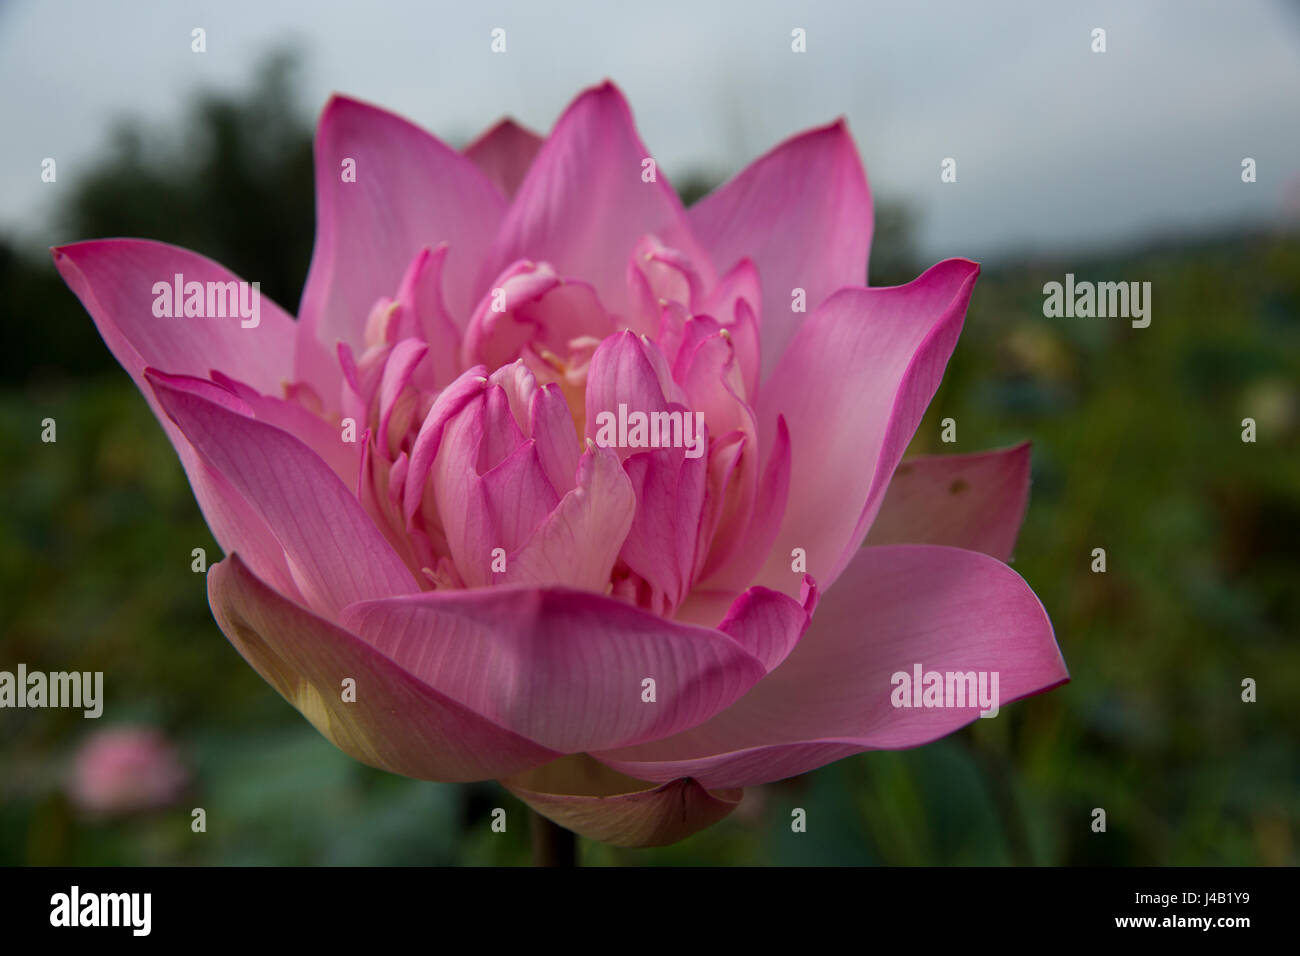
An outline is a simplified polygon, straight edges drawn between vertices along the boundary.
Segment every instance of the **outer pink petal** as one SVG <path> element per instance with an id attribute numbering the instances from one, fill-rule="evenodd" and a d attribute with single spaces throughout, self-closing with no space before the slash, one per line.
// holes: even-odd
<path id="1" fill-rule="evenodd" d="M 278 394 L 292 371 L 293 320 L 268 299 L 261 299 L 259 326 L 243 329 L 239 320 L 153 317 L 153 282 L 171 281 L 178 272 L 188 281 L 231 281 L 237 278 L 211 260 L 177 247 L 145 240 L 96 240 L 53 249 L 55 265 L 86 308 L 116 359 L 132 375 L 176 450 L 210 529 L 225 552 L 239 548 L 259 574 L 288 595 L 298 594 L 280 547 L 263 521 L 225 479 L 202 460 L 159 405 L 144 377 L 145 369 L 154 365 L 175 373 L 206 377 L 212 368 L 242 379 L 265 393 Z"/>
<path id="2" fill-rule="evenodd" d="M 1030 474 L 1030 444 L 1026 442 L 1011 448 L 965 455 L 924 456 L 904 461 L 895 471 L 865 542 L 867 546 L 913 543 L 939 544 L 979 551 L 1008 562 L 1027 506 Z"/>
<path id="3" fill-rule="evenodd" d="M 790 599 L 770 592 L 724 623 L 725 631 L 680 624 L 651 615 L 625 603 L 588 592 L 497 587 L 457 592 L 436 592 L 353 605 L 344 611 L 343 623 L 417 677 L 495 723 L 555 750 L 571 753 L 657 739 L 698 724 L 731 704 L 768 672 L 764 662 L 784 655 L 801 634 L 808 614 L 782 614 Z M 655 681 L 655 701 L 644 700 L 646 678 Z"/>
<path id="4" fill-rule="evenodd" d="M 979 267 L 967 259 L 944 260 L 904 287 L 844 289 L 827 300 L 798 332 L 760 396 L 758 408 L 763 447 L 770 447 L 778 413 L 787 419 L 792 446 L 789 498 L 779 535 L 756 582 L 793 594 L 800 575 L 791 572 L 791 550 L 802 547 L 807 554 L 807 572 L 828 590 L 863 540 L 894 470 L 939 383 L 958 336 Z"/>
<path id="5" fill-rule="evenodd" d="M 246 384 L 214 370 L 211 377 L 214 382 L 238 396 L 257 419 L 276 426 L 300 439 L 327 463 L 349 489 L 354 489 L 358 481 L 361 459 L 361 445 L 341 441 L 341 430 L 295 401 L 261 394 Z M 199 380 L 188 377 L 190 384 Z M 173 377 L 158 373 L 169 379 Z"/>
<path id="6" fill-rule="evenodd" d="M 707 791 L 690 778 L 657 785 L 622 775 L 585 755 L 574 755 L 502 780 L 503 785 L 543 816 L 585 837 L 618 846 L 635 847 L 670 845 L 719 821 L 738 806 L 744 792 L 739 790 Z"/>
<path id="7" fill-rule="evenodd" d="M 153 283 L 164 282 L 170 287 L 176 274 L 182 274 L 185 282 L 228 282 L 240 279 L 214 261 L 184 249 L 162 243 L 135 239 L 91 240 L 52 249 L 52 255 L 60 274 L 81 300 L 113 354 L 144 391 L 143 368 L 156 367 L 171 373 L 206 377 L 213 368 L 250 385 L 266 394 L 283 395 L 283 385 L 292 378 L 294 319 L 267 298 L 260 296 L 259 325 L 243 329 L 240 318 L 158 318 L 153 313 Z"/>
<path id="8" fill-rule="evenodd" d="M 335 344 L 341 340 L 360 353 L 366 319 L 377 298 L 394 295 L 420 249 L 449 243 L 441 290 L 452 317 L 463 325 L 481 290 L 474 285 L 475 274 L 503 216 L 506 203 L 499 190 L 471 161 L 403 118 L 363 103 L 336 95 L 325 107 L 318 125 L 315 146 L 317 213 L 316 243 L 301 306 L 297 364 L 300 375 L 320 385 L 323 395 L 334 396 L 325 383 L 339 380 L 334 360 Z M 355 160 L 356 182 L 342 181 L 343 162 Z"/>
<path id="9" fill-rule="evenodd" d="M 891 675 L 920 663 L 926 671 L 997 671 L 1001 705 L 1061 684 L 1069 678 L 1045 611 L 1026 583 L 1007 566 L 986 555 L 947 547 L 911 545 L 862 549 L 835 588 L 824 597 L 808 633 L 783 664 L 738 703 L 709 722 L 676 737 L 594 756 L 624 773 L 659 782 L 690 775 L 707 788 L 746 786 L 792 776 L 863 750 L 908 748 L 939 739 L 978 717 L 978 708 L 893 708 Z"/>
<path id="10" fill-rule="evenodd" d="M 343 606 L 361 600 L 413 592 L 419 589 L 410 572 L 358 502 L 324 461 L 298 439 L 272 425 L 249 418 L 174 379 L 151 377 L 152 389 L 162 407 L 208 465 L 221 475 L 260 517 L 282 547 L 293 578 L 310 607 L 333 618 Z"/>
<path id="11" fill-rule="evenodd" d="M 865 286 L 873 217 L 871 196 L 857 151 L 843 119 L 786 141 L 750 165 L 734 179 L 693 206 L 687 215 L 693 229 L 720 269 L 748 256 L 757 265 L 763 292 L 762 329 L 762 366 L 764 379 L 773 370 L 804 316 L 792 311 L 792 290 L 804 288 L 809 312 L 841 286 Z"/>
<path id="12" fill-rule="evenodd" d="M 507 198 L 513 197 L 521 184 L 529 167 L 543 143 L 543 138 L 531 130 L 508 118 L 504 118 L 465 147 L 464 153 L 488 178 L 492 180 Z"/>
<path id="13" fill-rule="evenodd" d="M 660 170 L 652 183 L 642 181 L 642 162 L 651 157 L 637 134 L 627 102 L 612 83 L 607 82 L 582 93 L 562 115 L 531 166 L 514 199 L 487 268 L 478 275 L 485 285 L 506 265 L 518 259 L 542 259 L 554 265 L 557 272 L 593 282 L 604 306 L 616 313 L 628 317 L 632 305 L 625 277 L 627 259 L 639 238 L 652 233 L 666 245 L 686 254 L 710 285 L 714 277 L 709 259 L 692 235 L 679 200 Z"/>
<path id="14" fill-rule="evenodd" d="M 249 664 L 336 746 L 363 763 L 410 777 L 451 782 L 487 779 L 515 773 L 545 763 L 557 755 L 493 724 L 413 677 L 359 638 L 289 601 L 251 573 L 235 554 L 212 567 L 208 575 L 209 600 L 219 626 Z M 355 680 L 355 701 L 343 701 L 343 680 Z"/>

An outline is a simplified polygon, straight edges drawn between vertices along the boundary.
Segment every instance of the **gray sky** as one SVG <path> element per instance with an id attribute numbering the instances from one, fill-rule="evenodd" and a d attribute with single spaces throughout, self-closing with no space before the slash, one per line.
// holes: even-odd
<path id="1" fill-rule="evenodd" d="M 521 0 L 505 2 L 161 0 L 0 2 L 0 230 L 44 245 L 52 199 L 95 161 L 112 120 L 128 112 L 153 123 L 181 122 L 191 93 L 201 87 L 243 89 L 264 53 L 290 39 L 305 52 L 302 111 L 313 116 L 331 91 L 347 92 L 403 113 L 446 139 L 463 140 L 505 112 L 544 132 L 575 92 L 608 75 L 630 100 L 643 137 L 669 178 L 698 170 L 722 177 L 793 132 L 847 115 L 877 196 L 912 201 L 923 214 L 920 247 L 929 258 L 961 254 L 988 262 L 1018 250 L 1092 247 L 1225 223 L 1281 221 L 1300 190 L 1300 8 L 1283 0 L 1071 2 L 871 2 L 867 0 Z M 41 184 L 40 161 L 50 155 L 58 161 L 59 183 Z M 491 54 L 489 32 L 496 25 L 507 29 L 507 54 Z M 1242 184 L 1239 165 L 1246 155 L 1258 161 L 1258 183 Z M 206 28 L 208 53 L 190 52 L 190 30 Z M 957 183 L 938 180 L 943 157 L 957 159 Z M 807 54 L 790 52 L 792 28 L 807 29 Z M 1107 30 L 1107 53 L 1090 52 L 1092 28 Z"/>

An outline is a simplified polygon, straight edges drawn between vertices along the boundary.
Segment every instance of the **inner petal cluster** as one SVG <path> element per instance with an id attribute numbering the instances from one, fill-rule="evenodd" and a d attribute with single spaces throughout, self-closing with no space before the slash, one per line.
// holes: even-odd
<path id="1" fill-rule="evenodd" d="M 634 248 L 626 271 L 631 305 L 625 316 L 607 311 L 591 284 L 558 274 L 549 263 L 519 260 L 501 272 L 470 315 L 459 321 L 443 305 L 441 279 L 447 246 L 419 251 L 393 297 L 375 301 L 365 322 L 365 348 L 359 355 L 342 342 L 336 347 L 343 381 L 335 416 L 304 387 L 289 387 L 289 397 L 330 419 L 361 446 L 356 496 L 425 589 L 477 588 L 502 584 L 573 587 L 608 594 L 667 617 L 673 615 L 696 586 L 732 559 L 755 507 L 761 455 L 752 401 L 758 379 L 759 280 L 748 260 L 707 289 L 687 256 L 647 235 Z"/>

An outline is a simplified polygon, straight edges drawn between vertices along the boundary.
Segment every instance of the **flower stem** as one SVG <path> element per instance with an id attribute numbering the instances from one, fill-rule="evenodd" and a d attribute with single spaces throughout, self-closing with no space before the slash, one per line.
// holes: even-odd
<path id="1" fill-rule="evenodd" d="M 570 867 L 577 866 L 577 839 L 574 833 L 556 824 L 531 809 L 529 815 L 533 865 L 541 867 Z"/>

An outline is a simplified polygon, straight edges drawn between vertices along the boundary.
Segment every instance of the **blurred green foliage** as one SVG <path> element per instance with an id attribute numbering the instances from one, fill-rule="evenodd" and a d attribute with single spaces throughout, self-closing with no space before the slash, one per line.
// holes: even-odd
<path id="1" fill-rule="evenodd" d="M 1300 699 L 1296 542 L 1300 529 L 1300 239 L 1255 235 L 1099 257 L 1028 261 L 983 274 L 947 376 L 914 441 L 912 452 L 966 452 L 1033 439 L 1034 485 L 1015 563 L 1051 613 L 1073 682 L 923 749 L 862 755 L 792 780 L 751 790 L 740 810 L 715 827 L 673 847 L 635 852 L 583 842 L 584 864 L 1295 864 L 1300 813 L 1295 701 Z M 526 864 L 525 807 L 494 783 L 454 786 L 405 780 L 358 765 L 330 746 L 236 655 L 210 618 L 202 576 L 190 571 L 191 548 L 219 555 L 166 438 L 47 260 L 0 242 L 0 291 L 6 340 L 0 361 L 0 668 L 105 670 L 108 717 L 91 723 L 72 710 L 0 711 L 0 863 L 73 864 Z M 263 282 L 268 295 L 294 308 L 313 239 L 309 129 L 290 109 L 291 61 L 274 61 L 248 99 L 206 98 L 191 130 L 177 143 L 128 125 L 102 167 L 81 183 L 65 208 L 61 239 L 133 234 L 187 245 Z M 81 819 L 62 794 L 70 753 L 100 723 L 151 722 L 178 740 L 195 782 L 173 810 L 112 822 Z M 1044 319 L 1042 285 L 1069 272 L 1082 279 L 1151 281 L 1155 306 L 1150 328 L 1138 330 L 1119 319 Z M 872 282 L 901 282 L 919 272 L 910 243 L 912 211 L 879 206 Z M 941 445 L 939 419 L 957 419 L 958 443 Z M 508 809 L 508 832 L 492 834 L 489 815 L 496 806 Z M 192 834 L 189 809 L 205 807 L 208 832 Z M 1259 681 L 1258 703 L 1241 703 L 1242 678 Z M 58 443 L 40 442 L 40 421 L 57 419 Z M 792 808 L 808 810 L 808 832 L 790 832 Z M 1258 442 L 1241 442 L 1241 418 L 1258 420 Z M 1107 549 L 1107 573 L 1089 571 L 1094 547 Z M 1091 832 L 1092 808 L 1107 810 L 1108 832 Z"/>

